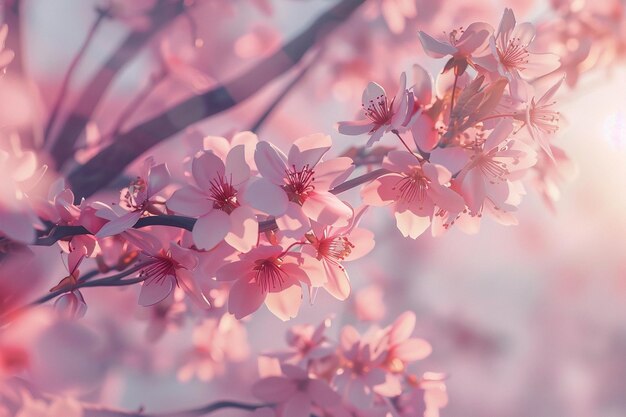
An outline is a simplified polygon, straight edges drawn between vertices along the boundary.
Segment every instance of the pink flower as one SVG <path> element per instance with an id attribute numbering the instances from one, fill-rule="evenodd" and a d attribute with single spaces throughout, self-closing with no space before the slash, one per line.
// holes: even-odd
<path id="1" fill-rule="evenodd" d="M 329 135 L 315 134 L 297 139 L 292 146 L 287 157 L 269 142 L 259 142 L 256 147 L 255 156 L 256 165 L 262 177 L 252 182 L 242 194 L 244 200 L 257 209 L 276 217 L 277 226 L 289 237 L 298 238 L 310 228 L 309 219 L 328 225 L 343 226 L 347 225 L 352 215 L 352 210 L 329 190 L 349 176 L 353 169 L 352 160 L 346 157 L 336 158 L 321 162 L 322 157 L 332 147 Z"/>
<path id="2" fill-rule="evenodd" d="M 399 395 L 402 391 L 399 379 L 381 367 L 385 357 L 385 350 L 380 348 L 380 330 L 374 327 L 362 336 L 351 326 L 346 326 L 341 330 L 340 343 L 340 349 L 342 360 L 342 371 L 335 377 L 335 383 L 343 394 L 344 400 L 358 408 L 367 408 L 372 405 L 376 394 L 386 397 L 393 397 Z"/>
<path id="3" fill-rule="evenodd" d="M 519 179 L 520 175 L 536 163 L 536 153 L 528 146 L 518 139 L 508 139 L 513 130 L 513 122 L 509 119 L 504 119 L 496 126 L 488 137 L 481 143 L 476 142 L 468 164 L 462 169 L 457 178 L 460 185 L 460 190 L 472 215 L 479 215 L 486 199 L 492 201 L 496 208 L 515 206 L 520 202 L 511 198 L 516 194 L 514 181 Z"/>
<path id="4" fill-rule="evenodd" d="M 151 306 L 164 300 L 174 289 L 179 284 L 194 303 L 202 308 L 208 307 L 209 303 L 196 282 L 193 273 L 199 262 L 197 257 L 193 251 L 182 247 L 175 242 L 164 243 L 155 235 L 137 230 L 126 231 L 126 238 L 141 249 L 145 264 L 140 273 L 145 277 L 140 293 L 138 303 L 143 306 Z"/>
<path id="5" fill-rule="evenodd" d="M 445 167 L 427 162 L 420 161 L 413 155 L 404 151 L 393 151 L 388 154 L 383 163 L 383 167 L 391 172 L 380 177 L 365 186 L 361 194 L 365 204 L 376 206 L 391 205 L 396 219 L 397 227 L 405 237 L 417 238 L 428 228 L 437 207 L 454 212 L 462 211 L 465 206 L 463 198 L 453 191 L 447 185 L 451 179 L 451 174 Z"/>
<path id="6" fill-rule="evenodd" d="M 527 101 L 529 87 L 522 79 L 531 79 L 555 70 L 559 67 L 559 59 L 557 55 L 547 53 L 542 54 L 530 52 L 530 46 L 535 36 L 535 27 L 528 22 L 517 25 L 513 11 L 509 8 L 505 8 L 497 33 L 490 37 L 490 46 L 497 63 L 497 72 L 509 80 L 509 87 L 512 96 L 518 100 Z"/>
<path id="7" fill-rule="evenodd" d="M 563 77 L 552 86 L 536 101 L 534 96 L 525 107 L 523 112 L 519 113 L 516 118 L 524 123 L 531 137 L 546 153 L 553 161 L 554 159 L 549 142 L 550 135 L 555 133 L 559 127 L 559 112 L 555 111 L 552 107 L 556 102 L 553 98 L 563 82 Z"/>
<path id="8" fill-rule="evenodd" d="M 451 55 L 451 57 L 444 67 L 444 72 L 454 68 L 454 74 L 458 76 L 462 75 L 465 71 L 468 65 L 474 67 L 479 67 L 478 62 L 483 63 L 480 59 L 485 54 L 488 44 L 489 37 L 493 32 L 493 28 L 486 23 L 480 22 L 471 23 L 466 29 L 452 30 L 449 34 L 446 42 L 439 41 L 422 31 L 419 32 L 419 37 L 422 45 L 427 55 L 434 58 L 441 58 L 445 56 Z"/>
<path id="9" fill-rule="evenodd" d="M 96 233 L 96 237 L 100 238 L 115 235 L 133 227 L 146 211 L 155 214 L 160 214 L 151 199 L 169 183 L 170 179 L 170 172 L 165 164 L 154 165 L 153 158 L 148 158 L 144 163 L 141 174 L 126 188 L 121 191 L 120 200 L 120 206 L 124 206 L 131 211 L 121 216 L 113 219 L 106 224 Z"/>
<path id="10" fill-rule="evenodd" d="M 247 339 L 247 333 L 243 324 L 235 319 L 230 315 L 225 315 L 218 319 L 212 318 L 204 320 L 193 331 L 193 347 L 185 356 L 184 362 L 177 375 L 181 381 L 189 381 L 194 375 L 202 381 L 208 381 L 225 372 L 228 368 L 229 363 L 243 361 L 248 358 L 250 351 Z"/>
<path id="11" fill-rule="evenodd" d="M 340 396 L 323 380 L 310 377 L 304 369 L 283 363 L 281 369 L 284 376 L 272 376 L 259 380 L 252 388 L 253 394 L 260 399 L 278 405 L 280 417 L 309 417 L 314 411 L 314 406 L 323 409 L 339 405 L 341 401 Z"/>
<path id="12" fill-rule="evenodd" d="M 272 313 L 284 321 L 297 315 L 302 299 L 302 292 L 301 283 L 317 287 L 323 285 L 325 277 L 320 262 L 306 255 L 287 253 L 279 246 L 259 246 L 242 255 L 240 260 L 226 265 L 217 270 L 216 276 L 218 281 L 235 281 L 230 291 L 228 303 L 228 311 L 239 319 L 247 316 L 256 311 L 264 303 Z"/>
<path id="13" fill-rule="evenodd" d="M 347 135 L 359 135 L 367 133 L 371 136 L 365 146 L 371 146 L 376 142 L 381 139 L 384 133 L 393 130 L 400 130 L 406 127 L 412 114 L 413 109 L 412 102 L 409 106 L 408 96 L 406 88 L 406 73 L 401 74 L 399 88 L 395 97 L 390 101 L 383 87 L 374 82 L 370 82 L 364 91 L 362 97 L 362 105 L 366 118 L 361 120 L 338 122 L 338 132 Z"/>
<path id="14" fill-rule="evenodd" d="M 330 326 L 330 319 L 326 319 L 317 326 L 307 324 L 303 325 L 294 325 L 286 332 L 287 343 L 291 348 L 289 351 L 274 353 L 267 356 L 279 358 L 283 361 L 293 363 L 305 363 L 311 360 L 319 359 L 333 354 L 335 350 L 334 346 L 329 343 L 325 333 L 326 329 Z"/>
<path id="15" fill-rule="evenodd" d="M 386 346 L 386 357 L 382 365 L 391 372 L 404 372 L 408 363 L 426 358 L 432 351 L 431 345 L 423 339 L 410 337 L 415 327 L 416 317 L 414 313 L 407 311 L 398 317 L 385 331 L 384 342 Z"/>
<path id="16" fill-rule="evenodd" d="M 424 417 L 439 417 L 439 410 L 448 404 L 448 397 L 444 380 L 444 375 L 432 372 L 427 372 L 421 377 L 410 375 L 407 379 L 411 387 L 411 389 L 401 395 L 398 399 L 396 403 L 400 416 L 405 417 L 423 416 Z"/>
<path id="17" fill-rule="evenodd" d="M 228 152 L 225 163 L 211 151 L 205 152 L 194 158 L 192 165 L 192 174 L 197 186 L 188 186 L 177 190 L 167 202 L 168 208 L 176 212 L 190 216 L 198 217 L 192 232 L 194 243 L 200 249 L 211 249 L 224 240 L 235 249 L 247 253 L 258 241 L 258 224 L 253 208 L 241 204 L 240 195 L 250 177 L 250 168 L 246 162 L 244 145 L 236 145 Z"/>
<path id="18" fill-rule="evenodd" d="M 374 246 L 374 237 L 371 231 L 355 227 L 365 210 L 361 210 L 359 214 L 355 215 L 350 225 L 340 228 L 336 228 L 312 222 L 312 231 L 306 234 L 306 238 L 311 244 L 304 247 L 301 251 L 319 260 L 323 266 L 328 280 L 324 285 L 325 289 L 338 300 L 345 300 L 350 295 L 350 282 L 347 272 L 341 262 L 356 260 L 370 252 Z"/>

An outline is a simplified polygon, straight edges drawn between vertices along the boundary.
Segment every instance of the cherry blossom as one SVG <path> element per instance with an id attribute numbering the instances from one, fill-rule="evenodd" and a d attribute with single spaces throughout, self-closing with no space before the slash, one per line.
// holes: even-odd
<path id="1" fill-rule="evenodd" d="M 329 190 L 347 178 L 352 171 L 353 167 L 351 158 L 341 157 L 320 161 L 333 144 L 329 135 L 315 134 L 296 139 L 290 149 L 288 156 L 284 155 L 279 149 L 267 142 L 260 141 L 257 145 L 255 153 L 255 161 L 262 178 L 256 178 L 242 194 L 242 199 L 254 207 L 276 217 L 276 222 L 279 228 L 291 237 L 297 238 L 310 228 L 309 220 L 340 227 L 348 224 L 353 211 L 342 201 Z"/>
<path id="2" fill-rule="evenodd" d="M 361 120 L 356 121 L 338 122 L 338 131 L 343 134 L 350 135 L 359 135 L 367 133 L 370 137 L 367 142 L 367 146 L 371 146 L 382 138 L 383 133 L 394 130 L 401 130 L 406 127 L 409 120 L 412 114 L 413 106 L 409 105 L 408 96 L 406 88 L 407 80 L 406 73 L 401 74 L 399 86 L 396 96 L 390 100 L 384 88 L 373 82 L 369 83 L 363 93 L 362 98 L 362 105 L 366 118 Z"/>
<path id="3" fill-rule="evenodd" d="M 80 318 L 84 316 L 87 310 L 87 305 L 80 290 L 74 288 L 78 282 L 80 275 L 79 267 L 85 258 L 86 253 L 86 249 L 82 247 L 78 249 L 70 251 L 67 257 L 67 262 L 68 276 L 64 278 L 54 287 L 50 291 L 52 292 L 65 289 L 70 290 L 63 294 L 55 300 L 55 308 L 64 316 L 70 318 Z"/>
<path id="4" fill-rule="evenodd" d="M 298 312 L 302 299 L 302 293 L 301 282 L 311 287 L 318 287 L 324 284 L 326 279 L 320 263 L 310 256 L 286 252 L 279 246 L 267 246 L 263 245 L 255 248 L 241 256 L 240 260 L 226 265 L 217 270 L 217 281 L 235 281 L 230 291 L 228 303 L 228 311 L 239 319 L 249 315 L 258 309 L 264 303 L 273 314 L 283 320 L 295 317 Z"/>
<path id="5" fill-rule="evenodd" d="M 243 193 L 250 176 L 250 168 L 245 160 L 245 154 L 244 145 L 237 145 L 231 149 L 226 157 L 225 163 L 211 151 L 204 152 L 194 158 L 192 166 L 192 174 L 197 186 L 186 186 L 176 191 L 167 202 L 167 207 L 176 212 L 191 216 L 199 216 L 192 231 L 195 245 L 201 249 L 212 249 L 223 240 L 236 249 L 247 252 L 256 244 L 258 237 L 258 224 L 253 209 L 247 205 L 241 203 L 239 192 Z"/>
<path id="6" fill-rule="evenodd" d="M 403 151 L 393 151 L 388 154 L 383 163 L 383 167 L 391 172 L 380 177 L 364 187 L 361 194 L 365 203 L 369 205 L 378 206 L 390 205 L 396 219 L 397 226 L 403 236 L 415 239 L 428 228 L 437 207 L 454 212 L 462 211 L 465 205 L 462 197 L 450 189 L 447 185 L 451 179 L 451 174 L 445 167 L 420 160 L 413 155 Z"/>
<path id="7" fill-rule="evenodd" d="M 280 368 L 285 376 L 275 376 L 262 379 L 251 388 L 254 395 L 264 401 L 279 404 L 279 416 L 308 417 L 317 406 L 322 409 L 338 405 L 341 399 L 338 393 L 333 390 L 325 381 L 310 377 L 304 369 L 291 365 L 285 364 Z"/>

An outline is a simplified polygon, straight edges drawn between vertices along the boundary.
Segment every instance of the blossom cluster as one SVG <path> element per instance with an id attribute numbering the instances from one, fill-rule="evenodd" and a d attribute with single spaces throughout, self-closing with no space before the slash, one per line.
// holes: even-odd
<path id="1" fill-rule="evenodd" d="M 307 417 L 313 414 L 328 417 L 373 416 L 387 417 L 392 415 L 437 417 L 440 410 L 447 402 L 445 375 L 433 372 L 414 373 L 411 369 L 415 363 L 429 356 L 432 349 L 429 343 L 420 338 L 412 337 L 416 318 L 412 312 L 405 312 L 390 325 L 383 328 L 373 326 L 361 335 L 353 326 L 343 326 L 337 342 L 325 335 L 331 320 L 326 320 L 319 325 L 300 325 L 292 327 L 287 334 L 288 350 L 269 353 L 259 359 L 259 368 L 263 378 L 252 386 L 252 393 L 261 400 L 276 405 L 272 411 L 266 414 L 281 417 Z"/>
<path id="2" fill-rule="evenodd" d="M 484 213 L 505 225 L 517 224 L 515 212 L 525 193 L 524 180 L 531 182 L 549 203 L 556 194 L 550 191 L 568 174 L 570 163 L 564 152 L 551 143 L 559 126 L 559 113 L 556 109 L 554 97 L 564 78 L 543 90 L 534 82 L 541 76 L 552 73 L 560 67 L 558 56 L 548 53 L 537 53 L 534 48 L 535 28 L 529 23 L 518 24 L 511 9 L 506 9 L 497 30 L 483 22 L 473 23 L 466 28 L 452 30 L 442 41 L 420 31 L 420 40 L 427 55 L 434 58 L 446 58 L 445 66 L 434 82 L 431 74 L 418 64 L 413 67 L 412 85 L 407 88 L 407 74 L 401 75 L 397 94 L 392 99 L 380 85 L 371 82 L 363 92 L 362 105 L 365 118 L 355 121 L 338 123 L 339 132 L 348 135 L 369 135 L 368 147 L 380 140 L 387 131 L 396 135 L 406 150 L 388 152 L 381 165 L 389 172 L 364 187 L 362 194 L 365 205 L 391 207 L 399 229 L 404 236 L 416 238 L 430 227 L 434 236 L 438 236 L 455 224 L 468 233 L 477 232 Z"/>

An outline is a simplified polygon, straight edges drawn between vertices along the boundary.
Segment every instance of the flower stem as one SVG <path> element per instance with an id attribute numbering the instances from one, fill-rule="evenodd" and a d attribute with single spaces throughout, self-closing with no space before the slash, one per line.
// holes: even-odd
<path id="1" fill-rule="evenodd" d="M 206 415 L 222 409 L 236 409 L 248 411 L 253 411 L 259 408 L 272 406 L 267 404 L 252 404 L 234 401 L 218 401 L 202 407 L 175 412 L 166 413 L 149 414 L 142 411 L 133 411 L 111 410 L 93 406 L 83 406 L 84 417 L 198 417 Z"/>
<path id="2" fill-rule="evenodd" d="M 393 129 L 392 132 L 393 133 L 398 137 L 401 142 L 410 154 L 414 156 L 420 163 L 423 162 L 423 159 L 420 159 L 421 154 L 420 156 L 419 156 L 414 153 L 406 143 L 397 130 Z"/>

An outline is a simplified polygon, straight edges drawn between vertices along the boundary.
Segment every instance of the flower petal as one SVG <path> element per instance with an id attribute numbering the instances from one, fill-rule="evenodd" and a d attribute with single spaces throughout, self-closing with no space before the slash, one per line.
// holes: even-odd
<path id="1" fill-rule="evenodd" d="M 257 168 L 260 174 L 265 178 L 275 184 L 279 185 L 283 185 L 286 172 L 288 168 L 287 163 L 287 157 L 278 149 L 268 142 L 259 141 L 256 146 L 254 157 Z"/>
<path id="2" fill-rule="evenodd" d="M 279 292 L 272 292 L 268 293 L 265 299 L 265 304 L 271 312 L 281 320 L 286 321 L 297 316 L 302 300 L 302 289 L 300 285 L 292 285 Z"/>
<path id="3" fill-rule="evenodd" d="M 324 224 L 333 225 L 339 227 L 348 225 L 351 217 L 353 213 L 350 207 L 348 206 L 336 196 L 330 193 L 313 191 L 308 196 L 302 206 L 303 212 L 311 219 Z"/>
<path id="4" fill-rule="evenodd" d="M 279 216 L 285 213 L 288 207 L 288 199 L 287 195 L 283 189 L 274 183 L 265 178 L 258 177 L 252 180 L 239 192 L 238 197 L 243 203 L 270 215 Z"/>
<path id="5" fill-rule="evenodd" d="M 265 299 L 265 295 L 257 284 L 249 283 L 240 279 L 234 283 L 229 292 L 228 307 L 228 311 L 235 316 L 235 318 L 240 319 L 249 315 L 258 310 Z"/>
<path id="6" fill-rule="evenodd" d="M 166 204 L 168 209 L 181 214 L 194 217 L 201 216 L 212 210 L 213 204 L 209 199 L 207 195 L 200 190 L 194 187 L 188 186 L 175 191 L 172 196 L 168 199 Z"/>
<path id="7" fill-rule="evenodd" d="M 291 147 L 288 156 L 288 164 L 290 168 L 293 164 L 299 172 L 301 170 L 306 166 L 312 168 L 316 166 L 323 156 L 330 148 L 332 144 L 332 141 L 329 135 L 319 133 L 299 138 L 295 141 Z"/>
<path id="8" fill-rule="evenodd" d="M 231 225 L 230 230 L 225 237 L 225 241 L 231 246 L 241 252 L 247 253 L 257 244 L 258 238 L 258 224 L 256 217 L 252 208 L 245 206 L 241 206 L 234 210 L 229 216 Z"/>
<path id="9" fill-rule="evenodd" d="M 141 288 L 138 303 L 143 306 L 146 307 L 153 305 L 163 300 L 170 294 L 174 287 L 175 279 L 172 275 L 165 276 L 167 277 L 159 278 L 151 277 L 144 282 Z"/>
<path id="10" fill-rule="evenodd" d="M 208 250 L 213 248 L 222 241 L 229 231 L 231 226 L 229 215 L 220 210 L 212 210 L 207 214 L 198 218 L 192 230 L 193 240 L 196 246 L 200 249 Z"/>
<path id="11" fill-rule="evenodd" d="M 194 158 L 192 165 L 192 174 L 197 184 L 202 190 L 207 191 L 211 189 L 211 182 L 217 180 L 221 177 L 224 177 L 225 171 L 225 165 L 221 159 L 211 151 L 207 151 Z"/>
<path id="12" fill-rule="evenodd" d="M 452 55 L 456 53 L 458 49 L 447 43 L 441 42 L 435 39 L 429 35 L 422 31 L 419 31 L 419 38 L 422 45 L 427 55 L 433 58 L 441 58 L 447 55 Z"/>

